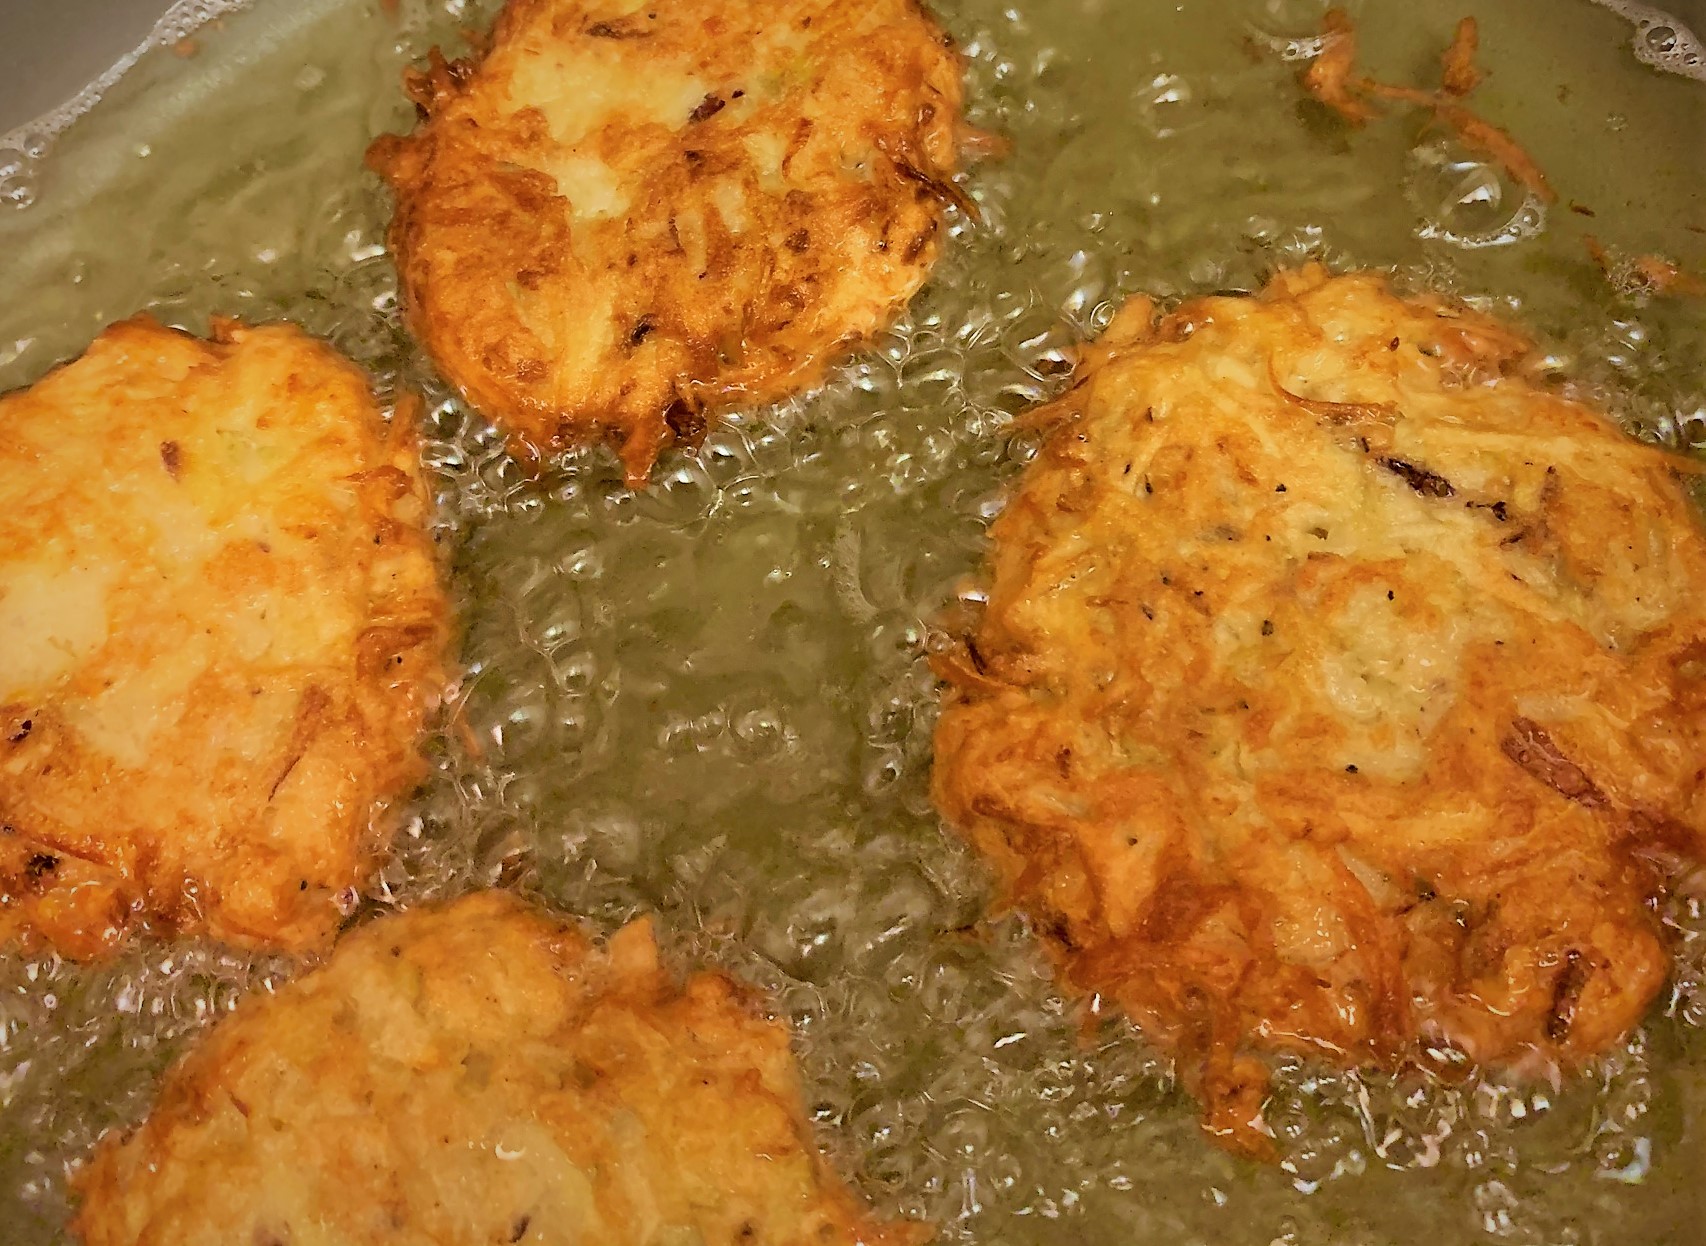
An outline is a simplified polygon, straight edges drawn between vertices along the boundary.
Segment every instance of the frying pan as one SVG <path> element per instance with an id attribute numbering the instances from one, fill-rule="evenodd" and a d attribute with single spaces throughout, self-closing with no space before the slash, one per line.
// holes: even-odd
<path id="1" fill-rule="evenodd" d="M 429 446 L 465 516 L 446 534 L 468 551 L 462 585 L 476 600 L 469 647 L 490 645 L 494 672 L 469 714 L 526 723 L 537 711 L 501 631 L 544 611 L 637 621 L 673 638 L 701 600 L 728 602 L 698 651 L 726 655 L 720 636 L 770 625 L 771 573 L 809 583 L 773 652 L 783 670 L 830 631 L 865 664 L 843 681 L 859 730 L 790 718 L 810 697 L 782 686 L 716 700 L 708 677 L 682 693 L 709 698 L 667 713 L 672 753 L 643 730 L 635 750 L 692 795 L 639 811 L 588 762 L 614 710 L 564 699 L 583 668 L 562 667 L 543 754 L 584 784 L 577 807 L 545 820 L 542 857 L 599 868 L 571 886 L 547 868 L 540 886 L 608 925 L 628 912 L 658 836 L 701 878 L 694 902 L 742 910 L 716 887 L 772 897 L 780 916 L 753 915 L 732 953 L 673 911 L 683 954 L 722 956 L 821 1031 L 801 1052 L 836 1157 L 873 1199 L 949 1219 L 961 1240 L 1370 1243 L 1523 1241 L 1695 1243 L 1706 1212 L 1698 1175 L 1706 1150 L 1706 1042 L 1680 1026 L 1656 1028 L 1653 1047 L 1568 1102 L 1570 1134 L 1523 1133 L 1513 1172 L 1501 1168 L 1513 1116 L 1557 1111 L 1494 1085 L 1464 1100 L 1456 1140 L 1485 1127 L 1487 1154 L 1448 1182 L 1347 1135 L 1363 1086 L 1297 1071 L 1288 1089 L 1306 1154 L 1288 1170 L 1251 1173 L 1205 1147 L 1163 1068 L 1125 1039 L 1082 1057 L 1023 930 L 1002 925 L 992 948 L 967 950 L 944 935 L 983 910 L 975 865 L 938 835 L 919 788 L 921 705 L 905 638 L 955 577 L 974 564 L 987 503 L 1022 451 L 932 475 L 926 459 L 936 433 L 995 445 L 999 424 L 931 428 L 935 408 L 894 383 L 932 387 L 959 297 L 1007 315 L 988 283 L 1004 272 L 1037 293 L 1008 334 L 954 356 L 987 415 L 1038 396 L 1002 351 L 1061 352 L 1094 326 L 1096 308 L 1137 287 L 1169 294 L 1246 282 L 1255 262 L 1224 257 L 1318 246 L 1361 263 L 1409 264 L 1429 182 L 1396 157 L 1385 183 L 1359 172 L 1367 151 L 1304 131 L 1282 76 L 1226 90 L 1239 109 L 1274 109 L 1275 143 L 1303 164 L 1286 186 L 1289 216 L 1325 221 L 1326 244 L 1256 223 L 1261 204 L 1217 215 L 1223 183 L 1179 163 L 1152 177 L 1113 143 L 1070 141 L 1072 119 L 1045 111 L 1069 89 L 1041 62 L 1004 55 L 1048 42 L 993 2 L 938 3 L 972 60 L 973 100 L 1017 145 L 1007 166 L 979 174 L 994 235 L 1041 201 L 1045 257 L 963 236 L 902 333 L 850 368 L 823 401 L 742 423 L 710 442 L 703 464 L 673 460 L 656 495 L 626 500 L 595 458 L 551 478 L 548 498 L 518 488 L 495 449 L 390 337 L 385 314 L 309 326 L 427 389 L 435 422 Z M 1522 74 L 1574 90 L 1576 134 L 1523 129 L 1567 195 L 1592 202 L 1608 240 L 1633 248 L 1666 244 L 1678 210 L 1702 220 L 1706 135 L 1684 92 L 1706 88 L 1631 66 L 1631 26 L 1576 0 L 1465 0 L 1439 9 L 1439 24 L 1486 8 L 1493 83 Z M 175 270 L 119 271 L 121 250 L 75 294 L 66 285 L 81 212 L 123 222 L 109 200 L 173 199 L 162 247 L 194 261 L 198 206 L 246 185 L 175 177 L 179 152 L 165 143 L 142 165 L 110 114 L 41 190 L 52 218 L 0 211 L 0 388 L 24 382 L 75 351 L 106 321 L 146 305 L 193 328 L 211 307 Z M 351 170 L 372 130 L 407 123 L 405 106 L 372 115 L 313 109 L 304 109 L 327 153 L 303 175 L 312 209 L 244 230 L 195 281 L 217 283 L 222 309 L 258 317 L 301 313 L 273 296 L 290 287 L 373 307 L 387 294 L 382 256 L 322 272 L 349 223 L 378 220 Z M 135 1118 L 165 1054 L 182 1049 L 200 1023 L 189 1016 L 163 1029 L 157 1054 L 100 1047 L 84 1071 L 47 1083 L 0 1061 L 0 1244 L 55 1241 L 54 1166 L 26 1153 L 71 1143 L 29 1123 Z M 1652 409 L 1701 396 L 1698 323 L 1685 312 L 1600 306 L 1579 256 L 1511 248 L 1447 254 L 1418 276 L 1478 293 L 1524 292 L 1519 311 L 1612 377 L 1620 322 L 1671 344 L 1670 373 L 1639 377 Z M 1041 0 L 1029 7 L 1075 20 L 1064 63 L 1107 44 L 1129 67 L 1094 79 L 1095 102 L 1163 160 L 1173 97 L 1246 32 L 1205 18 L 1219 3 Z M 0 5 L 0 131 L 59 106 L 143 41 L 165 8 L 161 0 L 64 0 Z M 262 0 L 190 61 L 144 60 L 111 99 L 168 125 L 213 102 L 220 141 L 244 159 L 265 144 L 263 118 L 233 102 L 236 84 L 334 4 Z M 765 711 L 807 756 L 857 757 L 844 788 L 723 791 L 701 760 L 725 748 L 756 766 Z M 54 971 L 50 986 L 3 980 L 5 1003 L 62 993 L 52 1025 L 99 1027 L 119 982 Z M 928 987 L 903 1007 L 844 991 L 836 967 L 906 963 Z M 1649 1176 L 1585 1121 L 1637 1110 L 1658 1157 Z M 223 999 L 282 968 L 186 952 Z M 793 875 L 740 876 L 740 854 L 761 852 L 752 817 L 798 861 Z M 1297 0 L 1251 0 L 1239 10 L 1274 27 L 1307 28 L 1321 6 Z M 1579 1167 L 1561 1220 L 1537 1210 L 1553 1190 L 1528 1161 L 1546 1148 L 1547 1161 Z M 897 952 L 847 943 L 867 911 L 903 930 Z M 593 634 L 575 660 L 663 677 Z M 812 488 L 866 487 L 851 517 L 809 509 Z M 511 832 L 463 810 L 468 841 L 497 854 Z M 775 520 L 746 526 L 694 499 L 723 503 L 777 507 Z M 1155 207 L 1177 193 L 1205 205 L 1199 230 Z M 651 583 L 649 570 L 670 559 L 693 567 L 694 585 Z M 1706 30 L 1706 0 L 1673 0 L 1671 13 Z M 948 1040 L 977 1058 L 937 1067 L 931 1044 Z M 279 252 L 266 284 L 235 253 Z M 1410 7 L 1364 0 L 1373 44 L 1378 16 Z M 561 752 L 571 713 L 579 714 L 574 757 Z M 861 1027 L 836 1028 L 854 1006 L 872 1010 Z M 860 1067 L 881 1073 L 881 1094 L 861 1089 Z M 114 975 L 159 970 L 139 953 Z M 839 455 L 852 465 L 843 478 L 821 466 Z M 1041 116 L 1023 111 L 1024 91 L 1044 102 Z M 873 1036 L 911 1026 L 897 1047 Z M 1544 100 L 1517 121 L 1552 116 Z"/>

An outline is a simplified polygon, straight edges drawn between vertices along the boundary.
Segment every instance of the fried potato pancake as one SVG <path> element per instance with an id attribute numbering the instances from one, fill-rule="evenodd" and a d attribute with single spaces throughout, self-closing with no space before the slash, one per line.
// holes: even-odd
<path id="1" fill-rule="evenodd" d="M 368 161 L 397 192 L 390 234 L 412 327 L 449 380 L 529 457 L 601 432 L 618 439 L 630 482 L 641 485 L 662 446 L 702 435 L 709 412 L 775 400 L 817 382 L 836 355 L 882 328 L 921 285 L 938 251 L 946 202 L 969 208 L 952 182 L 962 93 L 958 60 L 941 28 L 912 0 L 685 0 L 651 7 L 626 0 L 508 0 L 483 56 L 446 63 L 439 55 L 408 83 L 423 119 L 410 135 L 378 138 Z"/>
<path id="2" fill-rule="evenodd" d="M 169 1074 L 151 1117 L 127 1138 L 109 1137 L 74 1181 L 83 1199 L 73 1225 L 89 1246 L 168 1246 L 500 1243 L 631 1246 L 908 1246 L 931 1236 L 922 1224 L 873 1221 L 822 1160 L 811 1139 L 785 1027 L 765 1019 L 750 993 L 722 974 L 701 971 L 678 988 L 660 967 L 649 922 L 631 923 L 599 950 L 575 928 L 528 909 L 508 893 L 484 891 L 451 904 L 378 920 L 343 939 L 326 965 L 272 994 L 250 996 Z"/>
<path id="3" fill-rule="evenodd" d="M 1053 429 L 993 529 L 993 565 L 984 614 L 936 664 L 950 686 L 937 732 L 934 792 L 941 809 L 995 864 L 1013 902 L 1035 916 L 1072 986 L 1119 1005 L 1193 1077 L 1212 1131 L 1233 1148 L 1265 1151 L 1263 1052 L 1303 1052 L 1343 1065 L 1385 1065 L 1422 1054 L 1525 1068 L 1578 1065 L 1636 1024 L 1668 972 L 1651 900 L 1673 870 L 1699 855 L 1706 822 L 1706 536 L 1682 480 L 1700 465 L 1631 439 L 1602 414 L 1525 376 L 1526 341 L 1494 320 L 1429 298 L 1397 299 L 1376 275 L 1281 274 L 1257 297 L 1205 297 L 1164 316 L 1134 299 L 1084 356 L 1074 388 L 1034 417 Z"/>
<path id="4" fill-rule="evenodd" d="M 300 950 L 328 943 L 340 919 L 339 894 L 360 880 L 383 836 L 377 808 L 419 777 L 416 739 L 443 683 L 448 609 L 425 524 L 428 502 L 408 416 L 385 425 L 358 368 L 294 328 L 219 324 L 206 342 L 140 317 L 108 328 L 79 359 L 0 401 L 0 937 L 39 937 L 72 957 L 96 956 L 137 926 Z"/>

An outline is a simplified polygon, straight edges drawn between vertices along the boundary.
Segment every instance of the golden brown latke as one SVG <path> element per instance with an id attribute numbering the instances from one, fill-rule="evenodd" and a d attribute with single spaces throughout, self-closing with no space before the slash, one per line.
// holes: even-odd
<path id="1" fill-rule="evenodd" d="M 439 909 L 383 918 L 345 938 L 326 965 L 270 995 L 252 995 L 168 1076 L 152 1116 L 126 1139 L 108 1138 L 75 1182 L 83 1201 L 73 1226 L 90 1246 L 212 1246 L 216 1243 L 436 1246 L 445 1243 L 755 1246 L 908 1246 L 931 1236 L 923 1225 L 875 1222 L 820 1158 L 806 1124 L 786 1028 L 765 1019 L 748 992 L 720 973 L 700 972 L 678 989 L 660 968 L 649 923 L 632 923 L 599 951 L 575 928 L 530 911 L 506 893 L 486 891 Z"/>
<path id="2" fill-rule="evenodd" d="M 1528 343 L 1494 320 L 1429 299 L 1398 300 L 1375 275 L 1337 277 L 1311 268 L 1280 276 L 1257 298 L 1203 298 L 1162 317 L 1137 298 L 1086 353 L 1075 388 L 1034 417 L 1054 429 L 993 530 L 993 575 L 983 619 L 937 663 L 950 688 L 936 738 L 935 794 L 942 810 L 995 864 L 1013 902 L 1035 916 L 1073 986 L 1117 1004 L 1183 1061 L 1206 1105 L 1208 1127 L 1230 1147 L 1265 1151 L 1263 1051 L 1301 1051 L 1341 1064 L 1389 1064 L 1429 1044 L 1478 1062 L 1579 1064 L 1637 1022 L 1668 970 L 1649 902 L 1677 862 L 1699 855 L 1706 821 L 1706 535 L 1678 477 L 1699 465 L 1630 439 L 1599 412 L 1531 382 L 1521 368 Z"/>
<path id="3" fill-rule="evenodd" d="M 199 340 L 140 317 L 108 328 L 80 359 L 0 401 L 0 937 L 41 937 L 69 956 L 95 956 L 136 926 L 302 949 L 328 942 L 339 920 L 339 894 L 359 881 L 383 838 L 372 817 L 420 773 L 415 740 L 443 682 L 448 609 L 424 525 L 428 504 L 408 417 L 385 426 L 358 369 L 294 328 L 216 324 L 212 342 Z"/>
<path id="4" fill-rule="evenodd" d="M 954 184 L 961 67 L 944 33 L 914 0 L 686 0 L 650 7 L 625 1 L 508 0 L 483 57 L 447 63 L 439 56 L 407 85 L 424 119 L 410 135 L 378 138 L 368 161 L 397 191 L 390 233 L 411 324 L 448 380 L 530 456 L 601 431 L 618 439 L 630 482 L 642 484 L 662 446 L 701 435 L 709 412 L 774 400 L 817 382 L 836 355 L 882 328 L 921 285 L 938 251 L 945 202 L 965 204 Z"/>

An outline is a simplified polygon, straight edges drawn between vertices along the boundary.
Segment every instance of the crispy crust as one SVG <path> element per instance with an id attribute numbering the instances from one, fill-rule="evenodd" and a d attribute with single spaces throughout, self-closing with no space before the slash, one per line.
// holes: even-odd
<path id="1" fill-rule="evenodd" d="M 381 807 L 420 776 L 416 739 L 445 679 L 448 612 L 425 522 L 429 506 L 407 408 L 387 427 L 357 368 L 292 327 L 221 324 L 206 342 L 141 317 L 109 327 L 80 359 L 0 401 L 0 673 L 0 937 L 40 938 L 72 957 L 96 956 L 137 927 L 302 950 L 326 945 L 340 920 L 339 894 L 360 881 L 385 837 Z"/>
<path id="2" fill-rule="evenodd" d="M 397 192 L 389 240 L 400 270 L 410 323 L 448 379 L 529 456 L 602 432 L 618 439 L 630 481 L 642 484 L 663 445 L 702 436 L 707 412 L 773 400 L 815 383 L 838 354 L 882 328 L 920 286 L 937 254 L 946 202 L 968 207 L 954 183 L 961 67 L 940 27 L 912 0 L 789 0 L 768 4 L 696 0 L 651 9 L 569 0 L 508 0 L 483 57 L 447 62 L 439 55 L 408 83 L 423 119 L 410 135 L 378 138 L 368 161 Z"/>
<path id="3" fill-rule="evenodd" d="M 937 665 L 949 686 L 937 733 L 934 793 L 941 809 L 996 865 L 1012 901 L 1034 915 L 1074 987 L 1118 1003 L 1157 1041 L 1181 1054 L 1223 1143 L 1260 1154 L 1269 1146 L 1259 1114 L 1268 1076 L 1253 1053 L 1300 1050 L 1342 1065 L 1392 1064 L 1424 1042 L 1451 1044 L 1476 1062 L 1575 1064 L 1615 1042 L 1639 1017 L 1664 980 L 1668 961 L 1647 903 L 1677 862 L 1699 857 L 1706 820 L 1706 535 L 1679 479 L 1700 465 L 1631 440 L 1598 412 L 1529 383 L 1518 370 L 1527 343 L 1493 320 L 1427 299 L 1399 301 L 1371 274 L 1333 278 L 1317 267 L 1279 276 L 1258 298 L 1204 298 L 1159 318 L 1139 299 L 1087 350 L 1075 388 L 1035 417 L 1054 429 L 995 527 L 987 613 Z"/>
<path id="4" fill-rule="evenodd" d="M 435 909 L 382 919 L 347 937 L 324 967 L 269 995 L 252 996 L 169 1074 L 150 1118 L 127 1138 L 109 1137 L 74 1182 L 83 1199 L 73 1227 L 89 1246 L 180 1246 L 332 1240 L 349 1244 L 702 1242 L 709 1246 L 908 1246 L 931 1236 L 921 1224 L 875 1222 L 820 1158 L 806 1123 L 786 1028 L 764 1018 L 750 993 L 720 973 L 699 973 L 678 988 L 661 969 L 648 922 L 633 923 L 598 950 L 576 929 L 531 911 L 508 894 L 487 891 Z"/>

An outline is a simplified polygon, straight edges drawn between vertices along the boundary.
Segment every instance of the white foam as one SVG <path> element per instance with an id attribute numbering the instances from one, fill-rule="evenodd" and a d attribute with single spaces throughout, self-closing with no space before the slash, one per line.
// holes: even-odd
<path id="1" fill-rule="evenodd" d="M 1706 83 L 1706 45 L 1687 25 L 1656 7 L 1634 0 L 1593 0 L 1599 5 L 1620 15 L 1635 25 L 1632 48 L 1638 60 L 1649 66 Z"/>
<path id="2" fill-rule="evenodd" d="M 246 7 L 250 0 L 177 0 L 155 25 L 145 39 L 63 105 L 0 136 L 0 202 L 23 208 L 34 200 L 33 190 L 27 179 L 27 170 L 51 148 L 54 139 L 79 117 L 86 113 L 149 51 L 178 43 L 211 21 Z"/>

